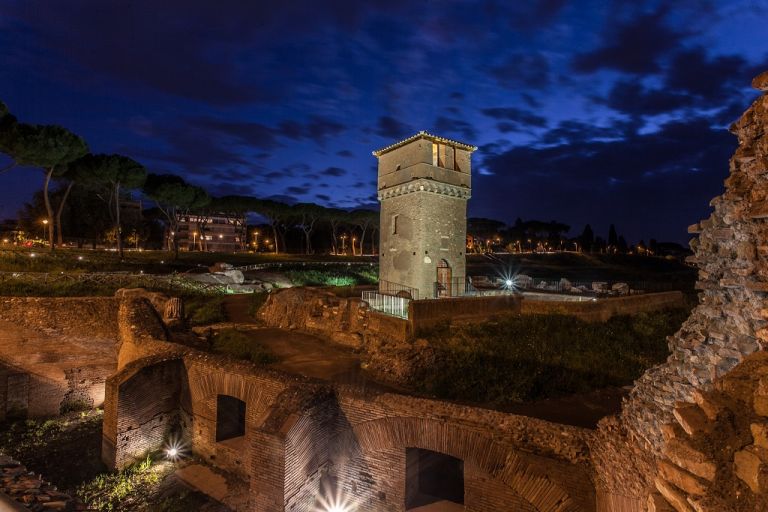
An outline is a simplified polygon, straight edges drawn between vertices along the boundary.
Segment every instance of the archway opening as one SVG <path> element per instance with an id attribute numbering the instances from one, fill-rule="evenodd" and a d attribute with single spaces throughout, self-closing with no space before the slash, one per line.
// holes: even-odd
<path id="1" fill-rule="evenodd" d="M 445 259 L 441 259 L 438 263 L 436 270 L 437 270 L 436 281 L 436 297 L 450 297 L 453 295 L 452 284 L 452 270 L 449 264 Z"/>
<path id="2" fill-rule="evenodd" d="M 423 512 L 432 511 L 442 511 L 463 510 L 464 498 L 464 465 L 463 460 L 447 455 L 429 450 L 417 448 L 406 448 L 406 510 Z"/>
<path id="3" fill-rule="evenodd" d="M 245 416 L 246 406 L 245 402 L 234 397 L 226 395 L 217 395 L 217 402 L 216 425 L 216 441 L 220 442 L 245 436 Z"/>

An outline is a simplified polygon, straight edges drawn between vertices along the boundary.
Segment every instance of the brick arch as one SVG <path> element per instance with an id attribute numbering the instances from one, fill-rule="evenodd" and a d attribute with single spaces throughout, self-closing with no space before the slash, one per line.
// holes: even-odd
<path id="1" fill-rule="evenodd" d="M 472 463 L 481 470 L 510 488 L 537 510 L 544 512 L 561 512 L 578 510 L 577 505 L 565 489 L 527 461 L 519 452 L 475 430 L 439 420 L 415 417 L 387 417 L 380 419 L 362 422 L 352 427 L 354 438 L 346 441 L 356 443 L 362 453 L 383 451 L 391 449 L 422 448 L 459 458 Z"/>
<path id="2" fill-rule="evenodd" d="M 189 385 L 195 413 L 206 416 L 215 415 L 215 409 L 211 409 L 211 399 L 215 399 L 217 395 L 228 395 L 243 401 L 253 411 L 265 411 L 272 405 L 276 396 L 282 391 L 285 386 L 277 382 L 266 382 L 253 376 L 230 372 L 218 367 L 199 366 L 192 364 L 189 369 Z"/>

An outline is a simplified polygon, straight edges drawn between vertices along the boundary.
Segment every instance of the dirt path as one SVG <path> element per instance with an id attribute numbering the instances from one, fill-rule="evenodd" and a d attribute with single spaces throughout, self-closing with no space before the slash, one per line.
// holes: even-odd
<path id="1" fill-rule="evenodd" d="M 223 302 L 225 316 L 229 322 L 244 324 L 251 324 L 256 323 L 256 320 L 249 314 L 252 298 L 250 294 L 235 294 L 226 296 Z"/>

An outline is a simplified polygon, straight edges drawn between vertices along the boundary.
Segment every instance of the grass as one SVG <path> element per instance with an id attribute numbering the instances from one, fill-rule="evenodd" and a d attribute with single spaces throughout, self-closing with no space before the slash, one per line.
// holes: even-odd
<path id="1" fill-rule="evenodd" d="M 441 398 L 496 405 L 580 393 L 596 389 L 630 384 L 648 368 L 665 360 L 668 354 L 666 336 L 673 334 L 690 313 L 683 308 L 629 316 L 615 317 L 604 323 L 587 323 L 572 317 L 535 315 L 507 316 L 482 324 L 459 326 L 444 325 L 424 334 L 435 351 L 435 362 L 422 369 L 413 381 L 418 390 Z"/>
<path id="2" fill-rule="evenodd" d="M 93 478 L 105 469 L 100 459 L 102 422 L 102 412 L 97 410 L 69 413 L 53 419 L 41 420 L 22 420 L 0 424 L 0 451 L 24 463 L 30 471 L 41 473 L 56 486 L 67 491 L 72 491 L 82 482 Z"/>
<path id="3" fill-rule="evenodd" d="M 180 252 L 178 259 L 173 260 L 173 253 L 166 251 L 127 251 L 123 259 L 114 251 L 61 248 L 52 253 L 47 248 L 37 248 L 31 249 L 0 245 L 0 271 L 12 272 L 17 271 L 42 272 L 75 271 L 87 272 L 100 271 L 125 271 L 163 274 L 161 273 L 183 272 L 210 266 L 217 262 L 225 261 L 236 266 L 265 263 L 294 264 L 305 262 L 372 262 L 372 257 L 347 256 L 252 253 L 232 253 Z"/>
<path id="4" fill-rule="evenodd" d="M 224 296 L 194 296 L 187 298 L 184 302 L 185 312 L 189 324 L 193 326 L 199 326 L 225 322 L 226 318 L 223 305 L 224 300 Z"/>
<path id="5" fill-rule="evenodd" d="M 364 284 L 376 284 L 378 281 L 378 267 L 373 265 L 368 266 L 328 265 L 321 268 L 312 268 L 308 265 L 309 268 L 289 268 L 284 271 L 295 286 L 334 286 L 338 287 L 359 285 Z"/>
<path id="6" fill-rule="evenodd" d="M 224 329 L 216 331 L 211 341 L 211 348 L 213 352 L 221 354 L 226 354 L 236 358 L 246 360 L 265 365 L 277 362 L 278 358 L 262 345 L 256 342 L 248 335 L 247 331 L 242 331 L 235 329 Z"/>
<path id="7" fill-rule="evenodd" d="M 164 475 L 153 466 L 153 461 L 149 455 L 146 459 L 123 470 L 113 473 L 106 473 L 100 474 L 77 488 L 77 496 L 81 499 L 91 508 L 100 512 L 110 512 L 125 509 L 137 504 L 144 499 L 159 482 Z"/>

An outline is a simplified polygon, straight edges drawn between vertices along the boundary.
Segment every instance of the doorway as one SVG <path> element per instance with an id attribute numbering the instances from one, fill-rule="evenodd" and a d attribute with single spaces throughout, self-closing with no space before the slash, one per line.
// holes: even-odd
<path id="1" fill-rule="evenodd" d="M 446 259 L 441 259 L 438 263 L 437 267 L 436 290 L 436 297 L 452 297 L 452 270 Z"/>

